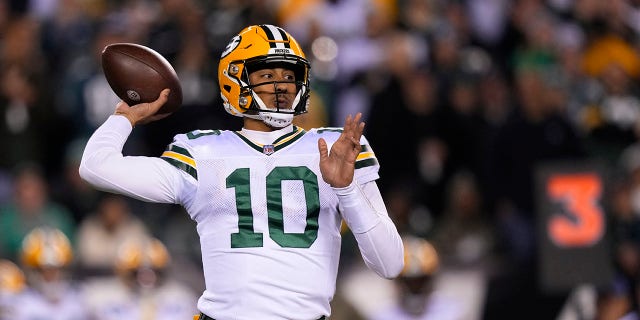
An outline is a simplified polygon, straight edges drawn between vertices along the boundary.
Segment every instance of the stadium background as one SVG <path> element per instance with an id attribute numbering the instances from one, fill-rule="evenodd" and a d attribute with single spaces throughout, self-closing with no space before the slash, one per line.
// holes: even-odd
<path id="1" fill-rule="evenodd" d="M 174 66 L 182 82 L 185 106 L 171 117 L 137 129 L 125 147 L 127 154 L 159 155 L 173 135 L 195 129 L 237 129 L 242 123 L 222 110 L 216 81 L 218 57 L 231 37 L 248 24 L 271 23 L 285 27 L 304 47 L 313 69 L 311 112 L 297 121 L 303 127 L 339 125 L 347 113 L 363 112 L 367 126 L 365 131 L 382 167 L 380 185 L 390 213 L 400 231 L 432 241 L 440 254 L 439 287 L 467 312 L 465 319 L 522 319 L 528 315 L 538 319 L 552 319 L 561 314 L 575 292 L 592 292 L 591 299 L 580 312 L 602 314 L 604 319 L 615 319 L 638 307 L 636 289 L 640 264 L 640 115 L 639 76 L 640 2 L 632 0 L 304 0 L 164 0 L 156 1 L 134 0 L 0 0 L 0 207 L 0 257 L 16 261 L 16 222 L 3 219 L 17 201 L 17 173 L 25 171 L 42 177 L 46 188 L 39 190 L 59 211 L 59 221 L 77 248 L 86 221 L 95 215 L 104 196 L 78 181 L 77 166 L 85 140 L 112 111 L 117 101 L 100 72 L 100 50 L 110 42 L 133 42 L 146 45 L 163 54 Z M 170 274 L 200 293 L 202 285 L 197 234 L 187 216 L 177 207 L 126 200 L 126 209 L 145 231 L 162 240 L 173 256 Z M 395 298 L 392 283 L 374 280 L 362 266 L 353 241 L 346 232 L 333 320 L 367 317 Z M 555 177 L 571 177 L 576 173 L 593 175 L 600 191 L 588 199 L 599 224 L 581 239 L 582 211 L 568 206 L 566 197 L 552 193 L 549 182 Z M 109 264 L 89 265 L 91 253 L 105 248 L 92 248 L 76 252 L 73 278 L 80 281 L 100 268 L 109 269 Z M 548 227 L 547 220 L 558 215 L 572 224 L 560 243 Z M 574 277 L 554 274 L 553 270 L 564 270 Z M 572 243 L 572 230 L 580 233 Z"/>

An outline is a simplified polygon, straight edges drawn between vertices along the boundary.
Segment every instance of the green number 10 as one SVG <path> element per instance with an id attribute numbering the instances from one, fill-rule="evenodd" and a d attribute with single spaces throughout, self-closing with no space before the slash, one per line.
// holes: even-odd
<path id="1" fill-rule="evenodd" d="M 316 174 L 307 167 L 275 167 L 266 177 L 266 188 L 269 234 L 270 238 L 282 247 L 303 248 L 309 248 L 317 238 L 320 207 L 319 194 L 319 188 Z M 263 234 L 255 232 L 253 226 L 253 214 L 251 205 L 250 182 L 250 168 L 238 168 L 226 178 L 226 188 L 235 188 L 239 232 L 231 234 L 231 248 L 263 247 Z M 306 207 L 306 226 L 303 233 L 285 233 L 284 228 L 284 217 L 282 201 L 282 188 L 281 183 L 286 180 L 297 180 L 303 182 Z"/>

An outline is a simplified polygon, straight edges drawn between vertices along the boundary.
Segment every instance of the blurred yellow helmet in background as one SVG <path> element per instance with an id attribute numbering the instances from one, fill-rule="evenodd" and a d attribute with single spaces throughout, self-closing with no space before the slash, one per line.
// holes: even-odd
<path id="1" fill-rule="evenodd" d="M 22 291 L 25 287 L 25 276 L 21 269 L 17 265 L 11 261 L 4 259 L 0 259 L 0 292 L 13 293 L 17 293 Z"/>
<path id="2" fill-rule="evenodd" d="M 71 262 L 73 258 L 73 251 L 69 240 L 63 232 L 56 228 L 44 227 L 40 227 L 34 229 L 26 235 L 23 241 L 20 256 L 22 262 L 26 267 L 35 268 L 54 267 L 58 268 L 68 266 Z"/>
<path id="3" fill-rule="evenodd" d="M 400 275 L 402 277 L 416 277 L 432 275 L 438 270 L 439 264 L 439 257 L 435 248 L 431 243 L 424 239 L 412 236 L 403 236 L 404 254 L 404 267 Z"/>
<path id="4" fill-rule="evenodd" d="M 123 243 L 119 248 L 115 263 L 116 270 L 121 272 L 133 270 L 144 267 L 155 269 L 163 269 L 170 263 L 170 256 L 168 251 L 162 242 L 157 239 L 153 238 L 146 241 L 131 241 Z"/>

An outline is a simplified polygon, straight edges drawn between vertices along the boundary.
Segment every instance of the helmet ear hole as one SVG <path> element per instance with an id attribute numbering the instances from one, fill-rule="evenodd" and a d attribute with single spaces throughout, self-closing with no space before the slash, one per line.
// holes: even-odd
<path id="1" fill-rule="evenodd" d="M 239 67 L 235 64 L 230 64 L 229 69 L 229 74 L 233 75 L 237 75 L 239 71 Z"/>

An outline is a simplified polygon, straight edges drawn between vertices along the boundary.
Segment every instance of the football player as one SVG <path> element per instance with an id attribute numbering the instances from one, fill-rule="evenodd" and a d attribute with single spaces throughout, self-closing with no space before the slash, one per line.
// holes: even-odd
<path id="1" fill-rule="evenodd" d="M 80 176 L 98 188 L 153 202 L 182 204 L 196 224 L 200 239 L 206 288 L 198 302 L 201 319 L 323 319 L 331 314 L 330 303 L 335 291 L 341 240 L 340 228 L 343 218 L 354 235 L 365 264 L 382 277 L 395 278 L 403 268 L 403 245 L 395 226 L 389 217 L 377 186 L 379 164 L 363 133 L 364 125 L 359 114 L 347 117 L 342 128 L 320 128 L 307 131 L 292 124 L 293 117 L 307 111 L 310 88 L 309 77 L 310 65 L 296 40 L 282 28 L 271 25 L 254 25 L 244 29 L 229 42 L 220 59 L 218 79 L 225 110 L 229 113 L 243 118 L 243 128 L 237 131 L 217 130 L 199 130 L 177 135 L 160 157 L 123 156 L 122 148 L 133 127 L 167 116 L 155 114 L 167 99 L 169 92 L 165 89 L 155 102 L 129 106 L 122 102 L 117 105 L 115 113 L 93 134 L 86 147 L 80 168 Z"/>
<path id="2" fill-rule="evenodd" d="M 422 238 L 406 235 L 403 239 L 405 251 L 405 267 L 395 281 L 396 288 L 396 302 L 372 315 L 368 320 L 384 320 L 388 319 L 401 320 L 427 320 L 431 319 L 446 320 L 456 320 L 474 318 L 468 316 L 465 312 L 463 304 L 459 301 L 441 293 L 437 290 L 435 281 L 440 263 L 440 259 L 434 245 Z"/>
<path id="3" fill-rule="evenodd" d="M 16 264 L 9 260 L 5 259 L 0 259 L 0 319 L 4 320 L 15 319 L 14 310 L 20 306 L 16 306 L 16 299 L 24 290 L 26 286 L 26 282 L 24 273 Z"/>
<path id="4" fill-rule="evenodd" d="M 116 277 L 112 278 L 109 277 L 92 281 L 86 286 L 86 294 L 92 320 L 148 319 L 163 320 L 190 319 L 196 309 L 196 298 L 189 288 L 173 279 L 168 273 L 171 257 L 164 244 L 156 238 L 145 240 L 129 240 L 118 246 L 118 251 L 114 264 Z"/>
<path id="5" fill-rule="evenodd" d="M 83 295 L 78 285 L 72 277 L 70 270 L 73 258 L 73 250 L 69 240 L 61 230 L 49 227 L 38 227 L 29 232 L 24 239 L 20 253 L 20 257 L 27 280 L 28 286 L 23 293 L 16 297 L 13 319 L 36 320 L 40 319 L 63 320 L 76 320 L 89 318 L 85 307 Z"/>

